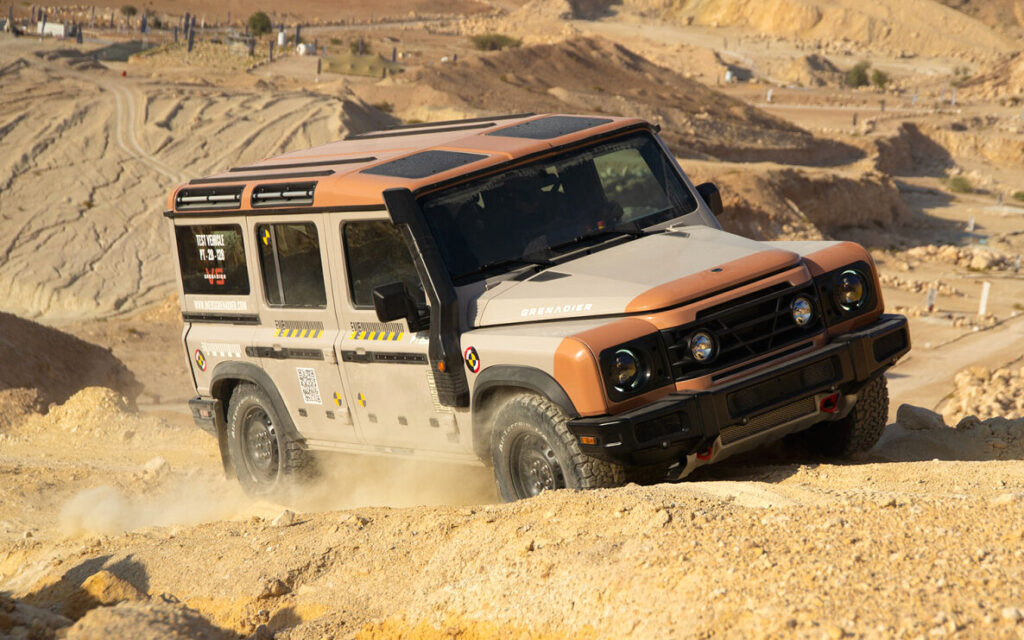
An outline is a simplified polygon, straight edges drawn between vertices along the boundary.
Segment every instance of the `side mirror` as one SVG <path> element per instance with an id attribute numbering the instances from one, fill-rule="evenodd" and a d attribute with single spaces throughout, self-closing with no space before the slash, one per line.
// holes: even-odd
<path id="1" fill-rule="evenodd" d="M 721 195 L 716 185 L 711 182 L 707 182 L 701 184 L 696 187 L 697 192 L 704 200 L 715 215 L 717 216 L 721 215 L 723 211 L 723 207 Z"/>
<path id="2" fill-rule="evenodd" d="M 414 332 L 426 329 L 429 323 L 420 313 L 415 301 L 408 291 L 404 283 L 396 282 L 374 288 L 372 294 L 376 314 L 380 322 L 385 323 L 400 319 L 406 319 L 410 332 Z"/>

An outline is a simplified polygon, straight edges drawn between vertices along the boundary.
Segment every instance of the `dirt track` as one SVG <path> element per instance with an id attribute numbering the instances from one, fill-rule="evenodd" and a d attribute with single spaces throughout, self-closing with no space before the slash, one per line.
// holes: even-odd
<path id="1" fill-rule="evenodd" d="M 103 569 L 140 590 L 131 599 L 173 596 L 223 628 L 250 635 L 263 623 L 282 638 L 391 637 L 521 637 L 840 637 L 847 631 L 863 637 L 910 637 L 932 633 L 1016 637 L 1013 608 L 1024 608 L 1024 468 L 1020 466 L 1024 420 L 999 429 L 914 431 L 893 425 L 885 443 L 864 460 L 848 465 L 824 464 L 781 448 L 702 471 L 688 483 L 581 493 L 559 492 L 511 505 L 451 507 L 351 508 L 362 503 L 487 500 L 487 472 L 376 466 L 344 458 L 327 459 L 325 481 L 284 505 L 250 501 L 218 477 L 212 438 L 124 411 L 113 395 L 86 390 L 49 416 L 18 420 L 5 439 L 3 512 L 7 552 L 0 566 L 4 587 L 22 603 L 68 613 L 81 598 L 81 582 Z M 397 480 L 366 495 L 343 489 L 387 473 Z M 297 511 L 293 525 L 274 526 L 285 505 Z"/>

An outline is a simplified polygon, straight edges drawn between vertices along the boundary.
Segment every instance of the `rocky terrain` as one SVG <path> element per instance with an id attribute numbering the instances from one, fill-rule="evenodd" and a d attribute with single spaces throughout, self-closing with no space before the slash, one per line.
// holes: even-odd
<path id="1" fill-rule="evenodd" d="M 1019 6 L 1006 0 L 820 1 L 505 0 L 404 1 L 387 5 L 296 2 L 271 17 L 344 55 L 363 41 L 369 68 L 397 58 L 386 77 L 317 71 L 317 58 L 282 49 L 274 61 L 240 54 L 212 24 L 190 55 L 159 29 L 149 35 L 161 47 L 125 62 L 94 60 L 92 51 L 130 37 L 120 5 L 96 9 L 125 23 L 117 30 L 87 28 L 85 44 L 0 36 L 0 638 L 464 638 L 837 638 L 1024 637 L 1024 304 L 1024 130 Z M 215 440 L 193 426 L 183 404 L 194 391 L 179 344 L 182 329 L 162 212 L 171 186 L 203 174 L 381 126 L 517 111 L 606 113 L 651 119 L 694 181 L 714 180 L 723 191 L 725 228 L 760 239 L 848 238 L 866 244 L 879 267 L 887 309 L 910 315 L 913 349 L 889 374 L 890 422 L 878 447 L 855 461 L 820 460 L 788 441 L 698 471 L 684 482 L 589 492 L 556 492 L 513 504 L 499 504 L 489 469 L 334 456 L 319 458 L 320 478 L 274 500 L 253 500 L 224 477 Z M 862 60 L 888 75 L 886 86 L 846 87 L 847 71 Z M 155 1 L 146 7 L 168 23 L 205 6 Z M 490 33 L 522 41 L 498 51 L 479 52 L 470 37 Z M 52 19 L 88 19 L 85 8 L 50 8 Z M 236 25 L 256 6 L 231 4 Z"/>

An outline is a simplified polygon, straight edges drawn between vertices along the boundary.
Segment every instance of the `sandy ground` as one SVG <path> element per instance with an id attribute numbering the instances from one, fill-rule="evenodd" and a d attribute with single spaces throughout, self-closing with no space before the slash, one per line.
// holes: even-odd
<path id="1" fill-rule="evenodd" d="M 134 62 L 98 64 L 71 44 L 0 35 L 0 589 L 0 637 L 334 638 L 1024 637 L 1024 278 L 1017 261 L 1024 251 L 1024 146 L 1013 25 L 999 26 L 1006 2 L 974 3 L 961 14 L 928 1 L 882 3 L 894 28 L 872 40 L 878 10 L 841 2 L 815 22 L 779 1 L 774 19 L 741 0 L 674 4 L 628 0 L 624 3 L 536 1 L 444 4 L 442 21 L 324 27 L 310 33 L 335 48 L 362 36 L 377 53 L 399 52 L 403 72 L 388 78 L 315 72 L 315 58 L 286 57 L 250 68 L 212 43 L 190 58 L 173 49 Z M 338 456 L 322 457 L 319 480 L 273 502 L 251 500 L 223 476 L 214 439 L 194 428 L 183 407 L 192 390 L 178 342 L 181 330 L 162 212 L 170 186 L 191 177 L 395 122 L 460 117 L 511 110 L 612 112 L 653 118 L 695 180 L 714 179 L 724 192 L 724 226 L 757 238 L 851 238 L 870 248 L 882 275 L 886 307 L 909 315 L 914 348 L 889 374 L 891 423 L 878 446 L 860 459 L 844 463 L 814 458 L 787 442 L 695 472 L 686 482 L 582 493 L 557 492 L 514 504 L 498 504 L 489 470 Z M 893 76 L 887 92 L 841 87 L 842 71 L 865 57 Z M 489 30 L 521 37 L 525 47 L 483 56 L 466 37 Z M 953 48 L 941 34 L 914 42 L 938 16 L 959 39 Z M 952 105 L 946 92 L 961 67 L 976 75 Z M 304 3 L 294 15 L 334 23 L 317 3 Z M 986 315 L 976 313 L 984 282 L 992 287 Z M 951 192 L 954 175 L 969 181 L 974 193 Z M 409 2 L 391 10 L 399 17 L 424 8 Z M 351 10 L 365 21 L 375 9 L 362 3 Z M 189 4 L 169 4 L 158 11 L 196 10 Z M 925 306 L 931 287 L 938 293 L 934 309 Z M 726 69 L 745 81 L 723 84 Z"/>

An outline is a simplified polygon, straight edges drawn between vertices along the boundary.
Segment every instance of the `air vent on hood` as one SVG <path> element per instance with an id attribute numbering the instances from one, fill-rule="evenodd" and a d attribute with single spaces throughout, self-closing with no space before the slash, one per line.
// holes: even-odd
<path id="1" fill-rule="evenodd" d="M 238 186 L 199 188 L 186 188 L 178 192 L 175 199 L 175 206 L 178 211 L 219 209 L 236 209 L 240 207 L 242 191 L 245 185 L 236 185 Z"/>
<path id="2" fill-rule="evenodd" d="M 312 205 L 316 182 L 304 182 L 300 183 L 282 183 L 258 185 L 252 190 L 251 203 L 252 208 L 279 207 Z"/>

